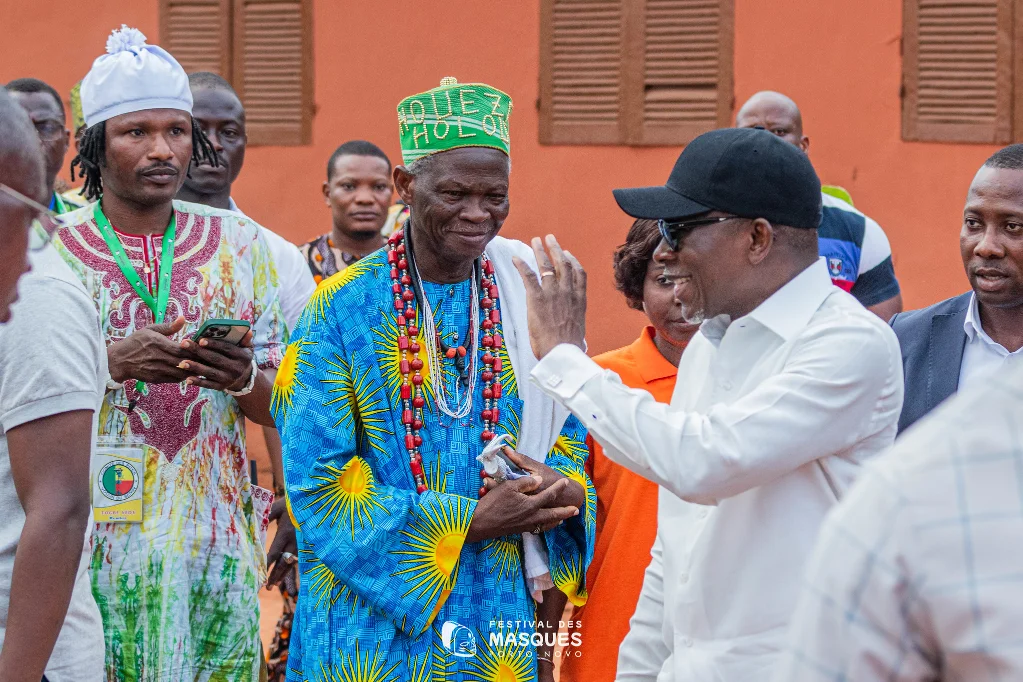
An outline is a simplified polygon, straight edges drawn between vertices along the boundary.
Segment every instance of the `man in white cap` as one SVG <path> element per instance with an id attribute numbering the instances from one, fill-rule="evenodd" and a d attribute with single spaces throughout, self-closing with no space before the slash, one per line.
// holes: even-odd
<path id="1" fill-rule="evenodd" d="M 96 525 L 92 538 L 91 577 L 104 622 L 108 681 L 258 680 L 261 663 L 258 591 L 266 576 L 262 543 L 272 494 L 251 485 L 247 477 L 243 417 L 268 425 L 272 374 L 282 356 L 284 325 L 277 292 L 277 276 L 260 226 L 238 213 L 174 200 L 192 162 L 217 163 L 215 151 L 191 116 L 192 98 L 186 74 L 174 58 L 131 28 L 115 31 L 82 84 L 81 99 L 87 127 L 73 165 L 83 172 L 88 206 L 67 215 L 54 244 L 95 300 L 106 342 L 110 377 L 100 415 L 99 446 L 92 485 Z M 202 337 L 197 332 L 212 319 L 237 338 Z"/>

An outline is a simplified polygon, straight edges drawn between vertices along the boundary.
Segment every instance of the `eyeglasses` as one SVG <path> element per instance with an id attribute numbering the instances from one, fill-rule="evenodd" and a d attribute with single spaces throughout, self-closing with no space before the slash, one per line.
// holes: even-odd
<path id="1" fill-rule="evenodd" d="M 34 125 L 39 139 L 43 142 L 54 142 L 60 139 L 66 132 L 64 125 L 54 120 L 35 121 Z"/>
<path id="2" fill-rule="evenodd" d="M 23 204 L 34 210 L 36 217 L 34 222 L 30 229 L 29 251 L 39 251 L 43 249 L 52 241 L 53 237 L 64 225 L 63 219 L 55 213 L 32 199 L 4 184 L 0 183 L 0 191 Z"/>
<path id="3" fill-rule="evenodd" d="M 689 220 L 677 221 L 661 219 L 658 220 L 658 227 L 661 235 L 672 251 L 677 251 L 682 240 L 687 234 L 697 227 L 715 224 L 734 219 L 741 219 L 741 216 L 727 216 L 725 217 L 704 218 Z"/>

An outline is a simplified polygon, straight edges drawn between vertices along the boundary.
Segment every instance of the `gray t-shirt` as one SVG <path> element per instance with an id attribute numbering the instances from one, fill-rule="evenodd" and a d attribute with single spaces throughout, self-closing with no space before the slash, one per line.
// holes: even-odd
<path id="1" fill-rule="evenodd" d="M 19 284 L 19 301 L 13 306 L 11 322 L 0 325 L 0 647 L 4 640 L 15 554 L 26 518 L 13 483 L 6 432 L 20 425 L 57 414 L 79 410 L 94 410 L 94 435 L 107 374 L 106 357 L 97 310 L 79 281 L 52 248 L 31 255 L 32 270 Z M 101 617 L 92 593 L 88 573 L 88 538 L 92 528 L 91 518 L 83 543 L 83 552 L 69 609 L 45 672 L 49 682 L 99 682 L 104 676 L 104 643 Z"/>

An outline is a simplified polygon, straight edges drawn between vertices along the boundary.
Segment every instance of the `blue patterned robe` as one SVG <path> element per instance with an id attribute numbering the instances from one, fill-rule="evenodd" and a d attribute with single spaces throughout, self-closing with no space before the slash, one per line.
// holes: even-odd
<path id="1" fill-rule="evenodd" d="M 433 399 L 435 383 L 444 380 L 451 403 L 458 379 L 451 360 L 442 359 L 443 373 L 424 366 L 427 399 L 421 449 L 429 490 L 417 495 L 408 460 L 401 417 L 398 330 L 385 251 L 379 251 L 323 282 L 306 309 L 279 370 L 272 404 L 284 445 L 284 465 L 289 507 L 299 529 L 301 585 L 291 643 L 288 680 L 343 680 L 463 682 L 522 682 L 535 679 L 535 648 L 523 640 L 534 632 L 535 605 L 524 583 L 521 536 L 463 544 L 477 502 L 480 476 L 482 381 L 477 382 L 472 413 L 455 424 L 437 411 Z M 585 573 L 593 552 L 596 497 L 585 471 L 585 430 L 570 416 L 546 463 L 584 485 L 588 503 L 578 516 L 545 534 L 553 581 L 576 605 L 586 602 Z M 424 284 L 439 331 L 447 343 L 467 338 L 471 290 L 469 280 L 453 285 Z M 502 348 L 502 396 L 498 432 L 517 436 L 522 405 L 510 359 Z M 427 363 L 425 341 L 419 357 Z"/>

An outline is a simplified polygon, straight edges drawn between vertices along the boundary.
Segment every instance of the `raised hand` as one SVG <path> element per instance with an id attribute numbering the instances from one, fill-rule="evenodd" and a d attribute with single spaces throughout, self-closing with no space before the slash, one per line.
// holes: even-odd
<path id="1" fill-rule="evenodd" d="M 567 343 L 583 348 L 585 335 L 586 289 L 586 273 L 575 257 L 562 249 L 553 235 L 547 235 L 545 242 L 535 237 L 531 244 L 538 264 L 540 279 L 522 259 L 515 258 L 514 262 L 524 282 L 527 298 L 527 316 L 532 352 L 540 360 L 557 345 Z"/>

